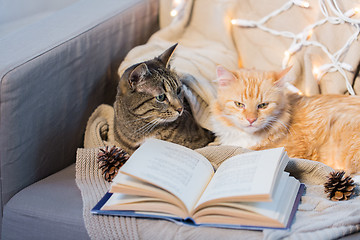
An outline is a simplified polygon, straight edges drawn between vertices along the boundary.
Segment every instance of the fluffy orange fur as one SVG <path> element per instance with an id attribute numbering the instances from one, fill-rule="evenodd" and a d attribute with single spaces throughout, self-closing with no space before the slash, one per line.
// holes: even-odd
<path id="1" fill-rule="evenodd" d="M 343 169 L 352 173 L 360 171 L 360 96 L 331 95 L 303 96 L 286 91 L 284 76 L 288 69 L 280 73 L 249 70 L 239 70 L 235 72 L 231 72 L 219 66 L 218 71 L 218 97 L 211 105 L 214 131 L 222 144 L 241 146 L 257 150 L 284 146 L 290 157 L 297 158 L 303 158 L 322 162 L 336 169 Z"/>

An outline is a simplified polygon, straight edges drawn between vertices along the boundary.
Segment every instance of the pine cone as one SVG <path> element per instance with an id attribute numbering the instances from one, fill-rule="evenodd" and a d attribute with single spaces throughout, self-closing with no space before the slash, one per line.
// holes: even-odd
<path id="1" fill-rule="evenodd" d="M 104 149 L 100 149 L 100 150 L 97 157 L 98 159 L 99 167 L 102 171 L 103 176 L 106 181 L 111 182 L 118 172 L 118 171 L 123 164 L 128 160 L 129 156 L 126 152 L 121 149 L 114 146 L 110 149 L 107 145 Z"/>
<path id="2" fill-rule="evenodd" d="M 347 200 L 352 196 L 354 192 L 355 186 L 354 180 L 349 176 L 343 176 L 345 175 L 345 171 L 335 171 L 330 173 L 328 177 L 327 176 L 328 180 L 324 185 L 325 189 L 324 188 L 325 193 L 328 193 L 328 198 L 331 200 L 336 201 Z"/>

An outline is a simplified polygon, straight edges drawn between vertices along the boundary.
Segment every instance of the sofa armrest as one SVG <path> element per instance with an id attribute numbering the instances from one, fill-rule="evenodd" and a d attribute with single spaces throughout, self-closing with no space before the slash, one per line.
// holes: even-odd
<path id="1" fill-rule="evenodd" d="M 124 1 L 112 0 L 103 1 L 93 0 L 80 0 L 39 21 L 0 38 L 0 115 L 1 207 L 14 195 L 23 188 L 75 162 L 76 149 L 82 146 L 83 135 L 88 117 L 100 103 L 112 103 L 116 90 L 116 73 L 118 65 L 130 49 L 137 45 L 145 43 L 152 33 L 158 29 L 158 0 L 128 0 Z"/>

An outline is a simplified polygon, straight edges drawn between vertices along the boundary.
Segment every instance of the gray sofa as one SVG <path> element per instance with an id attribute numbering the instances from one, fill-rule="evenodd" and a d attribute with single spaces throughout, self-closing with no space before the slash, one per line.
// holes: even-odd
<path id="1" fill-rule="evenodd" d="M 0 211 L 2 215 L 2 239 L 88 239 L 82 216 L 82 202 L 80 192 L 75 183 L 75 165 L 76 149 L 82 147 L 85 128 L 89 116 L 100 103 L 113 103 L 117 81 L 117 67 L 130 49 L 137 45 L 145 43 L 151 34 L 159 28 L 158 20 L 159 4 L 158 0 L 60 0 L 56 1 L 38 0 L 2 0 L 0 4 L 0 153 L 1 167 L 0 190 L 1 198 Z"/>

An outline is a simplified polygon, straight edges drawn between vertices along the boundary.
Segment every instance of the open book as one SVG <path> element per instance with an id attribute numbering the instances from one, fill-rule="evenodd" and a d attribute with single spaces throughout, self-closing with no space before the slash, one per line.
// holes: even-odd
<path id="1" fill-rule="evenodd" d="M 195 151 L 177 144 L 154 139 L 148 139 L 139 147 L 122 167 L 112 183 L 109 191 L 91 211 L 96 214 L 158 218 L 187 223 L 187 224 L 234 228 L 260 229 L 265 228 L 288 228 L 296 211 L 304 186 L 297 180 L 284 171 L 289 159 L 283 148 L 277 148 L 240 154 L 225 160 L 215 172 L 210 162 L 203 156 Z"/>

